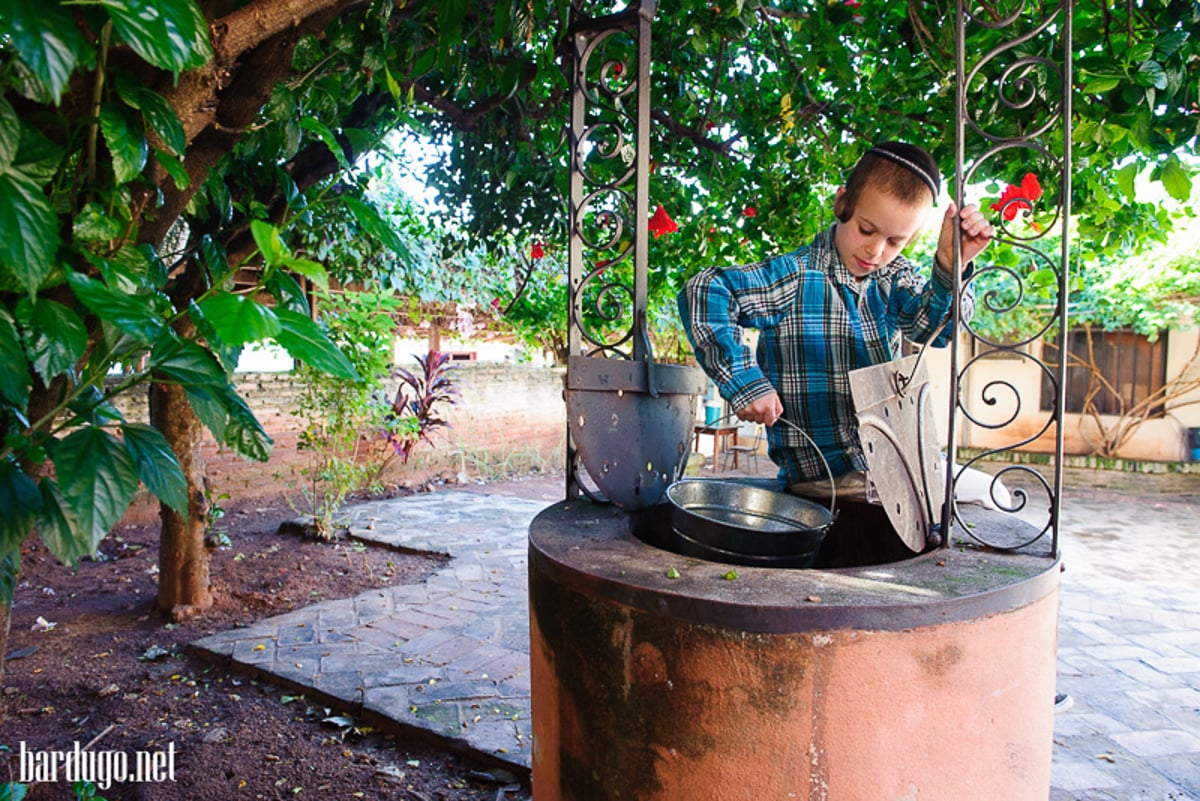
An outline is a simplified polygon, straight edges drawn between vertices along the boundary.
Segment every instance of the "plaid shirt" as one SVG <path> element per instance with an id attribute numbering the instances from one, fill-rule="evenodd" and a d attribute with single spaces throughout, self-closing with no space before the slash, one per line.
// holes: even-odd
<path id="1" fill-rule="evenodd" d="M 867 468 L 859 440 L 848 372 L 901 357 L 902 336 L 918 343 L 928 341 L 951 312 L 952 279 L 937 268 L 931 281 L 922 278 L 910 262 L 901 256 L 859 281 L 852 276 L 838 256 L 834 243 L 835 224 L 804 248 L 757 263 L 726 268 L 708 267 L 691 278 L 677 299 L 681 318 L 700 364 L 735 410 L 775 390 L 780 397 L 786 418 L 803 429 L 817 443 L 834 476 Z M 780 476 L 787 484 L 827 478 L 826 468 L 804 436 L 784 424 L 767 428 L 769 457 L 780 467 Z M 741 343 L 744 326 L 760 330 L 756 356 Z M 931 343 L 939 348 L 950 342 L 950 326 L 946 326 Z M 963 313 L 968 320 L 974 304 L 969 290 L 963 297 Z"/>

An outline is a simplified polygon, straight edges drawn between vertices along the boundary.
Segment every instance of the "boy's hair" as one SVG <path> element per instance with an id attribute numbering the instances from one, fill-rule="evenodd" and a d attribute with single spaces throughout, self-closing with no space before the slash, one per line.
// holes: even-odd
<path id="1" fill-rule="evenodd" d="M 940 191 L 940 177 L 937 164 L 930 154 L 921 147 L 898 141 L 888 141 L 872 147 L 860 159 L 851 172 L 845 184 L 845 190 L 834 203 L 834 213 L 839 221 L 845 223 L 849 220 L 863 190 L 870 184 L 903 203 L 915 206 L 928 196 L 934 204 Z"/>

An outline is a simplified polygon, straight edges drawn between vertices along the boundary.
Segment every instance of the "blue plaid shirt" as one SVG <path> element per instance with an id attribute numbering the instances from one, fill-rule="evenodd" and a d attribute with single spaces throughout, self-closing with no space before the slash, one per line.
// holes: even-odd
<path id="1" fill-rule="evenodd" d="M 931 344 L 940 348 L 950 341 L 950 325 L 937 331 L 952 309 L 952 278 L 935 268 L 933 279 L 923 279 L 907 259 L 899 257 L 861 280 L 854 278 L 838 256 L 834 243 L 836 224 L 818 236 L 807 247 L 757 263 L 725 268 L 709 267 L 692 277 L 677 298 L 681 319 L 700 364 L 735 410 L 775 390 L 780 397 L 786 418 L 798 425 L 817 443 L 834 476 L 867 468 L 859 440 L 848 372 L 901 357 L 902 337 L 921 344 L 937 334 Z M 827 478 L 824 464 L 803 435 L 779 423 L 767 429 L 769 457 L 780 467 L 780 478 L 788 484 Z M 742 328 L 760 330 L 756 355 L 742 343 Z M 963 297 L 963 313 L 968 320 L 974 304 L 969 290 Z"/>

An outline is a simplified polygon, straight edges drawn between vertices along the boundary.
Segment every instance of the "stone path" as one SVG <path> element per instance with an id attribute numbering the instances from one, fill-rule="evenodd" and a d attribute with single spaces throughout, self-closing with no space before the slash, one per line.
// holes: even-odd
<path id="1" fill-rule="evenodd" d="M 526 541 L 530 520 L 561 496 L 561 481 L 505 494 L 446 491 L 350 506 L 354 536 L 403 548 L 449 554 L 453 558 L 423 584 L 376 590 L 349 599 L 330 601 L 201 640 L 192 645 L 201 655 L 296 686 L 336 707 L 378 725 L 407 727 L 443 738 L 448 746 L 466 749 L 521 773 L 531 765 L 526 567 Z M 1064 562 L 1059 649 L 1059 688 L 1073 695 L 1074 707 L 1056 717 L 1051 801 L 1200 801 L 1200 530 L 1200 482 L 1183 492 L 1160 493 L 1149 478 L 1136 492 L 1070 485 L 1062 513 Z"/>

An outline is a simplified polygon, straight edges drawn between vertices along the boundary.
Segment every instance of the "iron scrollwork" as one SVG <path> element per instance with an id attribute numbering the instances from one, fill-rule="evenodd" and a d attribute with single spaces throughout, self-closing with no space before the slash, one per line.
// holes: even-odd
<path id="1" fill-rule="evenodd" d="M 960 281 L 959 292 L 972 288 L 976 294 L 975 317 L 961 325 L 969 351 L 965 359 L 953 348 L 953 363 L 950 453 L 956 452 L 957 414 L 962 414 L 961 434 L 975 429 L 989 433 L 986 448 L 950 471 L 951 491 L 967 467 L 1052 437 L 1055 454 L 1050 478 L 1028 464 L 1012 463 L 996 472 L 988 491 L 996 508 L 1020 516 L 1034 527 L 1026 542 L 998 544 L 964 522 L 954 500 L 947 501 L 961 532 L 984 545 L 1009 549 L 1030 547 L 1048 536 L 1050 556 L 1058 554 L 1058 509 L 1061 500 L 1065 365 L 1044 362 L 1038 347 L 1043 340 L 1056 340 L 1061 354 L 1067 327 L 1068 256 L 1071 179 L 1072 0 L 1034 9 L 1023 2 L 991 4 L 976 10 L 960 0 L 957 5 L 956 200 L 961 208 L 966 188 L 990 180 L 1009 185 L 992 209 L 998 215 L 997 236 L 986 257 L 1005 244 L 1014 256 L 1004 263 L 976 264 L 973 274 Z M 1007 378 L 971 379 L 996 357 L 1017 359 L 1036 365 L 1043 389 L 1032 407 L 1042 415 L 1031 424 L 1019 386 Z M 973 30 L 980 41 L 1005 38 L 968 65 L 964 45 Z M 1030 492 L 1045 495 L 1047 515 L 1031 504 Z M 999 492 L 1006 479 L 1015 487 L 1009 494 Z M 969 164 L 964 156 L 968 149 L 979 154 Z M 944 544 L 949 544 L 950 526 L 943 526 Z M 1062 234 L 1056 246 L 1052 234 Z"/>

